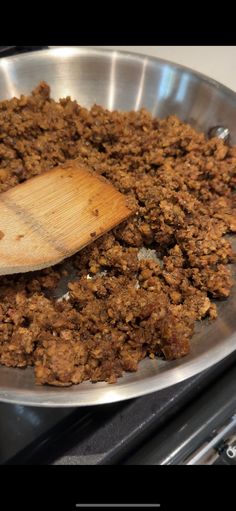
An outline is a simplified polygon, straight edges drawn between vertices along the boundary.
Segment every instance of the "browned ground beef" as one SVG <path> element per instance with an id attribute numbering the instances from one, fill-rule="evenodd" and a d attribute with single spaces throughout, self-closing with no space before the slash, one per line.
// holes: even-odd
<path id="1" fill-rule="evenodd" d="M 39 272 L 0 278 L 0 361 L 3 365 L 22 367 L 33 364 L 37 383 L 60 385 L 76 384 L 86 379 L 113 382 L 125 371 L 136 371 L 140 360 L 147 356 L 163 356 L 167 359 L 179 358 L 188 353 L 195 322 L 205 317 L 216 318 L 217 310 L 211 299 L 229 296 L 232 283 L 228 264 L 233 258 L 231 244 L 224 236 L 227 232 L 236 231 L 235 189 L 236 173 L 236 147 L 228 148 L 221 140 L 207 138 L 173 116 L 161 120 L 154 118 L 146 111 L 124 113 L 115 111 L 111 112 L 97 105 L 87 110 L 68 97 L 57 102 L 51 99 L 48 85 L 42 82 L 29 97 L 0 102 L 0 192 L 4 191 L 27 179 L 69 159 L 76 158 L 107 178 L 122 192 L 128 195 L 137 209 L 136 215 L 62 264 Z M 74 268 L 74 276 L 68 284 L 69 300 L 58 301 L 52 294 L 62 276 L 67 276 L 69 262 Z M 142 246 L 152 249 L 162 261 L 140 258 L 139 251 Z"/>

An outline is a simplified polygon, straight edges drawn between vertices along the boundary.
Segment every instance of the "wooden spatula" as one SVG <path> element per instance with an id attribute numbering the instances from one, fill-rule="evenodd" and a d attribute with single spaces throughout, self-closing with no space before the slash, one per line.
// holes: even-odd
<path id="1" fill-rule="evenodd" d="M 25 272 L 41 269 L 56 264 L 84 247 L 131 215 L 132 211 L 127 205 L 125 197 L 103 178 L 79 164 L 74 160 L 48 171 L 21 184 L 0 195 L 0 275 Z"/>

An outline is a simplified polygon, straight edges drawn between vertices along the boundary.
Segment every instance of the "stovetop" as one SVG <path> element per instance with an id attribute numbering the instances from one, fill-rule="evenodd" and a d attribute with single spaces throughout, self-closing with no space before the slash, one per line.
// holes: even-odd
<path id="1" fill-rule="evenodd" d="M 234 464 L 236 459 L 234 444 L 236 435 L 236 351 L 220 363 L 205 371 L 183 382 L 158 392 L 124 402 L 92 407 L 61 409 L 27 407 L 0 403 L 0 464 L 57 464 L 72 465 L 135 464 Z"/>

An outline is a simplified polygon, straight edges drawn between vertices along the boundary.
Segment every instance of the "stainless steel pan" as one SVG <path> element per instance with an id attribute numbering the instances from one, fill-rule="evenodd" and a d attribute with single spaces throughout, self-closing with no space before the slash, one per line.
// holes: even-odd
<path id="1" fill-rule="evenodd" d="M 70 95 L 87 108 L 96 102 L 110 109 L 135 110 L 145 107 L 155 115 L 162 117 L 175 113 L 183 120 L 206 132 L 213 126 L 223 125 L 230 129 L 232 143 L 236 143 L 236 94 L 218 83 L 204 76 L 181 66 L 161 60 L 122 52 L 94 50 L 74 47 L 56 48 L 0 59 L 0 99 L 8 98 L 30 92 L 41 79 L 50 83 L 53 98 Z M 230 299 L 219 304 L 219 318 L 211 323 L 205 322 L 198 324 L 192 342 L 191 354 L 181 360 L 169 362 L 146 359 L 140 365 L 137 373 L 126 374 L 113 385 L 102 383 L 86 383 L 68 388 L 57 388 L 35 385 L 32 370 L 9 369 L 5 367 L 0 367 L 0 401 L 43 406 L 79 406 L 105 403 L 128 399 L 155 391 L 177 383 L 209 367 L 224 358 L 236 349 L 236 294 L 235 289 Z"/>

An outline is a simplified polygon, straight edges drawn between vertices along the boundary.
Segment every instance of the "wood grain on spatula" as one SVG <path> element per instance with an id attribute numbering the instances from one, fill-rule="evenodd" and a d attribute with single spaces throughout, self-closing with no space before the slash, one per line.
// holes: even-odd
<path id="1" fill-rule="evenodd" d="M 26 272 L 41 269 L 55 264 L 78 251 L 129 217 L 132 213 L 126 202 L 126 197 L 121 194 L 107 181 L 74 160 L 48 171 L 21 184 L 0 195 L 0 274 L 6 274 Z"/>

